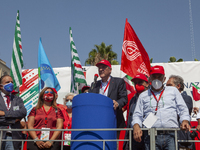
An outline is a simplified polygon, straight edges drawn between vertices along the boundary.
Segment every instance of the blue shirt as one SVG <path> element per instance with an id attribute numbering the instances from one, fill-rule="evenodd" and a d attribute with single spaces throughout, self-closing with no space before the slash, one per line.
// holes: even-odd
<path id="1" fill-rule="evenodd" d="M 105 92 L 104 91 L 106 87 L 107 86 L 109 81 L 110 81 L 111 77 L 110 76 L 106 82 L 102 82 L 102 79 L 101 82 L 101 86 L 99 91 L 99 95 L 100 94 L 107 96 L 108 94 L 109 85 L 107 88 Z"/>
<path id="2" fill-rule="evenodd" d="M 181 124 L 183 120 L 188 120 L 189 122 L 191 118 L 189 114 L 188 109 L 180 93 L 177 89 L 177 88 L 170 86 L 168 86 L 164 88 L 164 91 L 162 95 L 158 104 L 158 109 L 156 115 L 158 119 L 157 120 L 152 127 L 157 128 L 178 128 L 179 126 L 177 117 L 179 114 Z M 155 109 L 157 104 L 156 100 L 152 94 L 150 89 L 148 89 L 148 90 L 140 94 L 132 119 L 133 119 L 131 123 L 132 126 L 137 123 L 141 127 L 142 127 L 142 123 L 145 119 L 150 113 L 150 112 L 155 113 Z M 153 91 L 158 100 L 161 93 L 161 91 L 157 92 Z"/>

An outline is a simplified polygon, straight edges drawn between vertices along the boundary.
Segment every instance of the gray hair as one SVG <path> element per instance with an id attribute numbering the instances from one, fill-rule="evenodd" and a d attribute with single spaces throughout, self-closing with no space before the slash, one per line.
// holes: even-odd
<path id="1" fill-rule="evenodd" d="M 64 100 L 69 96 L 73 96 L 73 97 L 77 95 L 78 94 L 72 93 L 68 93 L 67 96 L 66 94 L 64 99 L 63 97 L 64 102 L 66 101 Z"/>
<path id="2" fill-rule="evenodd" d="M 177 75 L 172 75 L 169 77 L 170 78 L 168 79 L 173 78 L 173 81 L 176 86 L 179 84 L 180 84 L 180 89 L 178 90 L 183 91 L 184 89 L 184 81 L 182 77 Z"/>

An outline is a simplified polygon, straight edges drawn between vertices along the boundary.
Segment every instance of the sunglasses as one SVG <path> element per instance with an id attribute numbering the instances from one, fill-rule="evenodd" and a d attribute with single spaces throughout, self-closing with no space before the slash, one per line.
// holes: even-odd
<path id="1" fill-rule="evenodd" d="M 45 91 L 44 94 L 49 94 L 47 93 L 53 94 L 53 91 Z"/>

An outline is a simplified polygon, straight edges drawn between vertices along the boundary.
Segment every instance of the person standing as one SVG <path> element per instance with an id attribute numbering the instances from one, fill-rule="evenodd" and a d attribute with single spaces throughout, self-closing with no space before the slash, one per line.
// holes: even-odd
<path id="1" fill-rule="evenodd" d="M 28 129 L 58 129 L 62 129 L 63 125 L 63 119 L 64 119 L 62 111 L 56 106 L 56 101 L 55 94 L 52 88 L 48 87 L 45 87 L 40 93 L 37 105 L 31 111 L 28 117 Z M 60 139 L 60 137 L 61 131 L 50 131 L 46 130 L 40 131 L 32 131 L 30 130 L 29 133 L 30 137 L 28 137 L 34 140 L 35 141 L 28 141 L 27 144 L 27 150 L 37 150 L 41 149 L 48 150 L 56 150 L 60 148 L 60 142 L 54 141 L 52 140 Z M 43 141 L 38 141 L 41 140 Z"/>
<path id="2" fill-rule="evenodd" d="M 11 93 L 13 90 L 13 82 L 12 77 L 8 75 L 5 75 L 1 77 L 0 82 L 0 88 L 1 92 L 0 97 L 0 129 L 21 129 L 21 127 L 20 120 L 25 117 L 27 112 L 25 107 L 24 106 L 23 100 L 19 97 Z M 19 141 L 4 141 L 1 146 L 1 149 L 4 150 L 18 150 L 21 148 L 21 144 L 23 144 Z M 3 136 L 2 139 L 12 140 L 13 139 L 23 139 L 22 132 L 20 131 L 6 131 L 8 132 L 3 132 Z"/>
<path id="3" fill-rule="evenodd" d="M 64 106 L 66 106 L 66 107 L 65 111 L 62 111 L 64 115 L 64 124 L 63 122 L 64 129 L 71 129 L 72 125 L 72 107 L 73 97 L 77 95 L 73 93 L 68 93 L 65 97 L 64 99 L 63 97 L 64 102 Z M 71 131 L 64 131 L 64 132 L 63 136 L 64 135 L 63 139 L 65 140 L 63 143 L 63 150 L 70 150 L 71 145 L 71 141 L 68 140 L 71 140 Z"/>
<path id="4" fill-rule="evenodd" d="M 136 94 L 134 96 L 130 101 L 129 106 L 129 110 L 128 119 L 127 128 L 132 128 L 131 124 L 132 120 L 132 116 L 134 112 L 138 99 L 139 95 L 143 92 L 147 90 L 149 85 L 147 77 L 143 74 L 139 73 L 141 74 L 137 74 L 131 81 L 135 83 L 134 84 L 136 90 Z M 144 144 L 143 140 L 140 142 L 136 142 L 133 138 L 133 133 L 132 136 L 132 150 L 144 150 Z M 125 142 L 124 143 L 123 150 L 129 150 L 129 142 L 127 141 Z M 125 139 L 129 139 L 129 131 L 127 130 L 125 135 Z"/>
<path id="5" fill-rule="evenodd" d="M 189 114 L 191 117 L 191 113 L 193 108 L 193 103 L 192 99 L 189 95 L 188 96 L 186 92 L 182 92 L 184 89 L 184 81 L 182 77 L 177 75 L 171 75 L 168 80 L 166 84 L 166 86 L 173 86 L 177 88 L 181 94 L 188 108 Z M 194 150 L 195 148 L 195 143 L 187 142 L 180 142 L 178 143 L 179 147 L 179 150 L 188 150 L 192 149 Z M 189 131 L 187 132 L 181 130 L 177 132 L 178 136 L 177 134 L 179 140 L 192 140 L 191 136 L 190 138 L 190 133 Z"/>
<path id="6" fill-rule="evenodd" d="M 190 120 L 190 116 L 186 105 L 179 91 L 174 87 L 170 86 L 164 87 L 164 82 L 166 78 L 165 76 L 164 67 L 157 65 L 150 68 L 150 80 L 151 84 L 150 89 L 140 94 L 136 106 L 133 116 L 132 122 L 134 138 L 137 142 L 141 142 L 141 138 L 143 134 L 141 127 L 156 128 L 179 128 L 178 117 L 181 124 L 181 129 L 186 130 L 190 130 L 189 122 Z M 156 149 L 162 150 L 163 149 L 175 150 L 175 135 L 174 131 L 159 130 L 157 132 L 156 141 L 155 146 L 156 144 Z M 150 149 L 150 137 L 145 131 L 144 137 L 145 149 L 148 150 Z M 152 120 L 150 122 L 146 120 Z"/>
<path id="7" fill-rule="evenodd" d="M 127 125 L 125 125 L 125 121 L 123 116 L 122 107 L 125 106 L 128 101 L 127 98 L 127 92 L 125 83 L 123 79 L 114 77 L 111 76 L 111 72 L 112 70 L 110 62 L 106 60 L 101 60 L 100 62 L 95 65 L 99 68 L 98 69 L 99 75 L 101 79 L 95 83 L 93 82 L 90 89 L 89 88 L 89 93 L 98 93 L 106 96 L 112 99 L 113 101 L 113 105 L 114 109 L 116 112 L 117 124 L 117 128 L 123 128 Z M 119 138 L 119 131 L 118 133 L 117 131 L 118 134 L 117 134 Z"/>

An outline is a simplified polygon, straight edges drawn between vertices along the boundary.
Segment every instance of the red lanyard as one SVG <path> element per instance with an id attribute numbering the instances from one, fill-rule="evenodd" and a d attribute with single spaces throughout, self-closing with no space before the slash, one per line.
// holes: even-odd
<path id="1" fill-rule="evenodd" d="M 153 95 L 157 102 L 157 105 L 155 110 L 156 112 L 158 108 L 158 104 L 162 95 L 164 91 L 164 88 L 161 92 L 160 97 L 159 95 L 159 99 L 157 99 L 157 98 L 152 90 L 151 91 L 152 95 Z"/>
<path id="2" fill-rule="evenodd" d="M 105 89 L 104 90 L 103 95 L 105 93 L 110 83 L 110 79 Z M 101 83 L 101 87 L 102 89 L 102 85 Z"/>
<path id="3" fill-rule="evenodd" d="M 42 107 L 46 115 L 45 118 L 45 124 L 47 127 L 47 117 L 50 112 L 52 108 L 52 105 L 47 113 L 45 110 L 43 105 Z"/>

